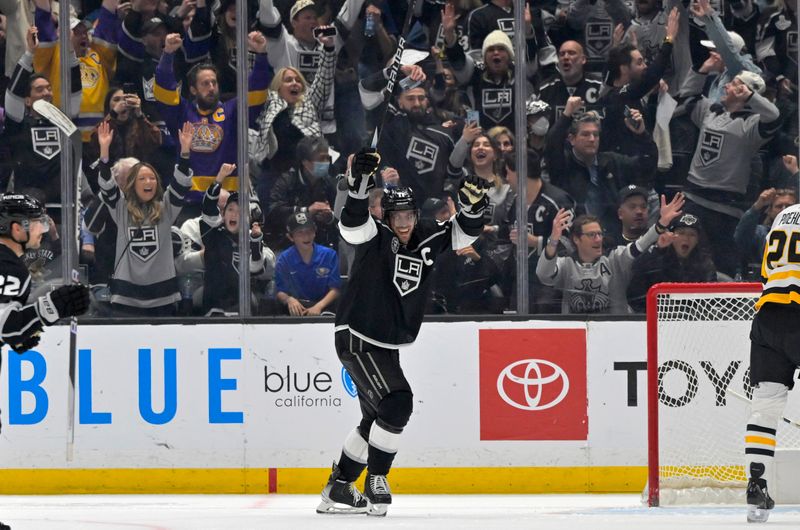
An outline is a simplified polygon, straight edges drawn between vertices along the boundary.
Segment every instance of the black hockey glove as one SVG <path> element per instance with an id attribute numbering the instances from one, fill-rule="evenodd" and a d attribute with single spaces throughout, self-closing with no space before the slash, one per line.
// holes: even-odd
<path id="1" fill-rule="evenodd" d="M 348 194 L 355 199 L 367 199 L 369 195 L 369 191 L 375 187 L 375 174 L 380 164 L 381 158 L 377 151 L 378 150 L 365 148 L 355 154 L 351 166 L 346 175 L 348 187 Z"/>
<path id="2" fill-rule="evenodd" d="M 493 184 L 480 177 L 471 174 L 463 179 L 458 191 L 458 200 L 462 210 L 472 217 L 476 217 L 482 214 L 489 202 L 486 194 L 488 190 Z"/>
<path id="3" fill-rule="evenodd" d="M 21 354 L 33 348 L 38 345 L 40 341 L 41 332 L 42 331 L 38 330 L 32 334 L 28 336 L 19 338 L 14 342 L 9 342 L 10 347 L 15 353 Z"/>
<path id="4" fill-rule="evenodd" d="M 36 308 L 40 318 L 45 325 L 52 325 L 61 318 L 80 315 L 86 312 L 89 306 L 90 300 L 89 290 L 87 286 L 80 284 L 71 284 L 62 286 L 39 298 L 36 305 Z"/>

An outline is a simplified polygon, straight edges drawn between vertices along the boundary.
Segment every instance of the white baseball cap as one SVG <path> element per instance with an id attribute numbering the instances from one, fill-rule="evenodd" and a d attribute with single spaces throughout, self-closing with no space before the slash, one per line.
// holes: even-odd
<path id="1" fill-rule="evenodd" d="M 732 42 L 734 50 L 737 54 L 741 52 L 745 45 L 744 39 L 737 33 L 732 31 L 727 31 L 728 34 Z M 713 41 L 709 40 L 701 40 L 700 42 L 702 46 L 713 50 L 717 48 Z"/>

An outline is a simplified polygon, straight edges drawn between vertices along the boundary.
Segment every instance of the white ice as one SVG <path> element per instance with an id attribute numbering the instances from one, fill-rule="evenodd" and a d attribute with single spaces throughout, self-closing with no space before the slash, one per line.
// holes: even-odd
<path id="1" fill-rule="evenodd" d="M 635 495 L 403 495 L 397 494 L 386 518 L 376 518 L 363 515 L 317 515 L 314 510 L 320 497 L 309 495 L 118 495 L 42 496 L 0 496 L 0 520 L 17 530 L 267 530 L 288 529 L 311 530 L 375 528 L 386 529 L 502 529 L 611 530 L 630 529 L 665 530 L 754 528 L 745 522 L 745 506 L 658 508 L 644 508 Z M 768 523 L 758 528 L 800 528 L 800 506 L 778 506 L 773 512 Z"/>

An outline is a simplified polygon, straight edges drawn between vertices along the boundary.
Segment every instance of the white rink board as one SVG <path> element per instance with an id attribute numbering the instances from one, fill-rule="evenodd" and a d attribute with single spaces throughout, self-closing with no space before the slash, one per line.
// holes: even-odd
<path id="1" fill-rule="evenodd" d="M 65 462 L 68 331 L 64 325 L 47 330 L 36 352 L 12 360 L 13 352 L 4 355 L 0 396 L 3 426 L 0 438 L 0 468 L 242 468 L 327 467 L 337 456 L 346 433 L 359 421 L 358 400 L 347 393 L 333 345 L 333 324 L 256 325 L 216 324 L 189 326 L 80 326 L 78 348 L 91 351 L 91 365 L 83 354 L 77 394 L 76 415 L 75 458 L 69 465 Z M 425 324 L 416 344 L 401 351 L 401 361 L 415 394 L 414 413 L 405 432 L 395 465 L 402 467 L 646 466 L 646 372 L 636 372 L 637 406 L 629 406 L 628 372 L 614 368 L 614 363 L 646 361 L 645 322 L 474 322 Z M 487 404 L 481 393 L 481 352 L 479 333 L 494 330 L 563 330 L 586 333 L 586 397 L 583 401 L 589 429 L 582 439 L 482 439 L 481 411 Z M 174 348 L 176 362 L 175 413 L 148 422 L 140 412 L 140 400 L 158 416 L 165 409 L 165 353 Z M 148 406 L 139 366 L 139 349 L 151 349 L 152 369 L 152 407 Z M 539 411 L 516 411 L 525 427 L 536 431 L 543 423 Z M 544 343 L 531 345 L 533 353 L 521 355 L 522 361 L 536 355 L 539 348 L 556 360 L 559 352 Z M 487 377 L 483 392 L 496 393 L 496 376 Z M 293 389 L 287 391 L 285 377 L 288 366 Z M 21 398 L 21 407 L 9 401 L 10 393 Z M 573 381 L 570 392 L 580 385 Z"/>

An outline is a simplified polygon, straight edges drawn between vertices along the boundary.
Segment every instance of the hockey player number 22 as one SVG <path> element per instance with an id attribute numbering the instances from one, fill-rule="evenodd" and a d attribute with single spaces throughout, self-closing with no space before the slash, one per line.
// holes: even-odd
<path id="1" fill-rule="evenodd" d="M 0 295 L 7 296 L 18 296 L 20 293 L 20 281 L 17 277 L 13 276 L 8 276 L 0 275 Z"/>

